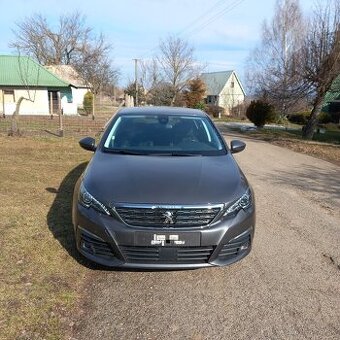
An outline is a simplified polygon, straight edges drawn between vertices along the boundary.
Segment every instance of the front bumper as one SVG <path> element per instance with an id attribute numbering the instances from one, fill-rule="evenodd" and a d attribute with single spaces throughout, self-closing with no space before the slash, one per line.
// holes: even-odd
<path id="1" fill-rule="evenodd" d="M 196 228 L 146 228 L 128 226 L 110 216 L 105 216 L 92 209 L 87 209 L 77 203 L 76 211 L 74 215 L 74 224 L 77 250 L 88 259 L 106 266 L 115 267 L 161 269 L 175 269 L 196 268 L 212 266 L 224 266 L 239 261 L 251 252 L 255 226 L 255 214 L 254 207 L 246 211 L 240 211 L 236 217 L 219 221 L 208 227 L 202 229 Z"/>

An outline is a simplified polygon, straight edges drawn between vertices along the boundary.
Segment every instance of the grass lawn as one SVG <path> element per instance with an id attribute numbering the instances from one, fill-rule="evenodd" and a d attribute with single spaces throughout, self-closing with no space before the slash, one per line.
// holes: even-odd
<path id="1" fill-rule="evenodd" d="M 232 129 L 223 125 L 219 125 L 219 129 L 227 136 L 232 131 L 234 131 L 245 136 L 262 140 L 291 149 L 297 152 L 303 153 L 329 161 L 340 166 L 340 129 L 334 129 L 328 130 L 323 134 L 315 134 L 313 140 L 314 141 L 307 141 L 302 139 L 300 130 L 294 129 L 281 130 L 265 128 L 252 131 L 243 131 L 239 129 Z"/>
<path id="2" fill-rule="evenodd" d="M 276 139 L 288 138 L 293 139 L 302 140 L 301 131 L 302 130 L 292 129 L 283 130 L 263 128 L 265 129 L 260 129 L 253 131 L 248 132 L 248 134 L 256 137 L 260 137 L 269 141 Z M 340 130 L 337 131 L 333 130 L 327 130 L 323 133 L 315 133 L 313 137 L 313 141 L 327 143 L 336 144 L 340 145 Z"/>
<path id="3" fill-rule="evenodd" d="M 293 150 L 299 152 L 314 156 L 334 163 L 340 166 L 340 130 L 326 130 L 325 133 L 315 133 L 312 141 L 303 140 L 301 136 L 301 131 L 297 130 L 281 130 L 259 129 L 261 130 L 249 132 L 249 135 L 258 138 L 268 141 L 274 144 L 288 148 Z"/>
<path id="4" fill-rule="evenodd" d="M 86 266 L 80 264 L 84 260 L 75 252 L 71 218 L 71 198 L 74 184 L 84 168 L 91 155 L 78 146 L 77 139 L 52 137 L 44 138 L 24 137 L 18 138 L 0 137 L 0 177 L 0 196 L 1 200 L 0 211 L 0 247 L 1 251 L 0 264 L 0 339 L 61 339 L 71 328 L 69 316 L 78 298 L 79 286 L 83 279 L 86 271 Z"/>

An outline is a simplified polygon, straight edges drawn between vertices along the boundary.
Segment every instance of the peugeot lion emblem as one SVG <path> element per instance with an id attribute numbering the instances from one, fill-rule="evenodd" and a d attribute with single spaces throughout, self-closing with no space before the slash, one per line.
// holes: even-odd
<path id="1" fill-rule="evenodd" d="M 165 218 L 164 223 L 167 224 L 174 224 L 174 217 L 172 212 L 168 211 L 165 212 L 161 215 Z"/>

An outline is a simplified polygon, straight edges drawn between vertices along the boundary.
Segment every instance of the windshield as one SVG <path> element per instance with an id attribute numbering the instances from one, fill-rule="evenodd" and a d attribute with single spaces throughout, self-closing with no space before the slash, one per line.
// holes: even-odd
<path id="1" fill-rule="evenodd" d="M 115 119 L 104 143 L 104 151 L 110 152 L 138 154 L 183 155 L 219 155 L 227 153 L 224 146 L 209 119 L 205 117 L 196 116 L 174 115 L 123 115 Z"/>

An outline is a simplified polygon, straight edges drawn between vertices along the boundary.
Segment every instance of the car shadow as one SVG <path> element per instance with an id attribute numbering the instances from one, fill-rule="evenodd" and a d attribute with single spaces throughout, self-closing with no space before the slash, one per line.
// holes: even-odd
<path id="1" fill-rule="evenodd" d="M 71 170 L 65 177 L 58 188 L 53 188 L 49 187 L 45 190 L 56 195 L 47 215 L 47 221 L 48 227 L 54 237 L 63 247 L 68 253 L 71 256 L 80 264 L 90 269 L 101 270 L 103 267 L 89 261 L 78 252 L 76 248 L 72 220 L 72 202 L 74 186 L 79 177 L 89 162 L 84 162 Z"/>
<path id="2" fill-rule="evenodd" d="M 68 253 L 71 256 L 80 264 L 91 270 L 126 272 L 137 272 L 160 271 L 172 271 L 170 270 L 151 270 L 127 268 L 113 268 L 101 265 L 88 260 L 76 250 L 75 239 L 72 221 L 72 203 L 74 186 L 80 176 L 87 166 L 88 162 L 84 162 L 71 170 L 65 177 L 58 188 L 47 187 L 45 190 L 56 195 L 47 215 L 47 221 L 48 227 L 54 237 L 63 247 Z"/>

